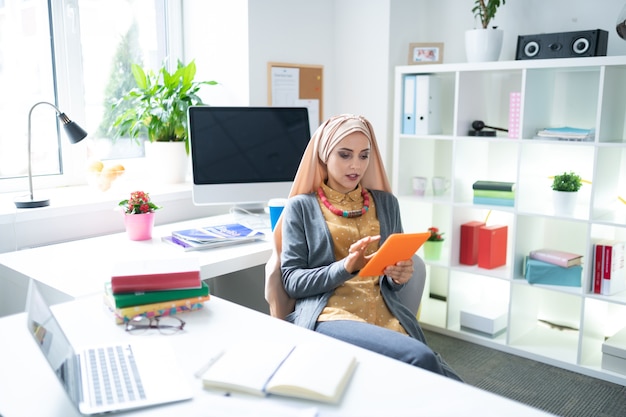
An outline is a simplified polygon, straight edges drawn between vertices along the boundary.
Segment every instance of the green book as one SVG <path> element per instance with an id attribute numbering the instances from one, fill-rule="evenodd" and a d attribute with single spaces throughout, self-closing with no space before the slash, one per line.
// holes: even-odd
<path id="1" fill-rule="evenodd" d="M 484 189 L 474 189 L 473 194 L 476 197 L 498 198 L 507 199 L 515 199 L 515 192 L 513 191 L 486 190 Z"/>
<path id="2" fill-rule="evenodd" d="M 111 282 L 105 283 L 105 290 L 106 294 L 112 296 L 115 303 L 115 308 L 120 308 L 169 301 L 194 297 L 201 296 L 205 296 L 209 294 L 209 287 L 207 283 L 203 281 L 201 288 L 181 289 L 143 292 L 137 293 L 130 293 L 112 294 Z"/>

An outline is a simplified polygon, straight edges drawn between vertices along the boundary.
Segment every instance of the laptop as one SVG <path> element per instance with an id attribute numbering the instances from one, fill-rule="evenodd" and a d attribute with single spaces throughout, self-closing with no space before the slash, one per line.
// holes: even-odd
<path id="1" fill-rule="evenodd" d="M 34 281 L 30 280 L 26 305 L 28 329 L 62 384 L 70 399 L 82 414 L 89 415 L 114 412 L 163 404 L 192 398 L 192 392 L 175 359 L 174 352 L 168 342 L 156 343 L 152 337 L 149 344 L 144 341 L 123 342 L 119 345 L 93 346 L 76 351 L 64 333 Z"/>

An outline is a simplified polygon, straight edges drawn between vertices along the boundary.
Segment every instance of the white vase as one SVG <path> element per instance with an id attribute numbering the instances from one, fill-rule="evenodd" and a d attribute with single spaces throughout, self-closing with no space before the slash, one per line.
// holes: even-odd
<path id="1" fill-rule="evenodd" d="M 503 31 L 499 29 L 488 28 L 490 29 L 476 29 L 465 31 L 465 39 L 466 53 L 468 62 L 483 62 L 498 61 L 502 49 Z"/>
<path id="2" fill-rule="evenodd" d="M 574 214 L 576 206 L 577 200 L 578 192 L 559 191 L 553 190 L 553 200 L 554 214 L 558 215 L 571 216 Z"/>
<path id="3" fill-rule="evenodd" d="M 186 151 L 184 142 L 145 142 L 145 156 L 150 172 L 150 177 L 161 183 L 171 184 L 184 182 L 187 174 L 188 168 L 189 158 Z"/>

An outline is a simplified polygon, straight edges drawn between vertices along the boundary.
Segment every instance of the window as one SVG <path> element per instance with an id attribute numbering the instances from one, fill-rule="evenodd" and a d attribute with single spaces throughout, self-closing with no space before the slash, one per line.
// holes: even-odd
<path id="1" fill-rule="evenodd" d="M 40 105 L 32 112 L 32 169 L 39 187 L 85 183 L 87 158 L 105 159 L 142 157 L 142 147 L 123 139 L 113 142 L 106 135 L 113 116 L 109 103 L 135 84 L 129 69 L 132 62 L 137 62 L 149 68 L 158 68 L 167 56 L 175 63 L 180 56 L 182 48 L 177 41 L 183 38 L 180 21 L 170 17 L 180 15 L 180 1 L 153 0 L 0 0 L 0 127 L 0 193 L 25 189 L 27 170 L 27 134 L 29 109 L 38 101 L 48 101 L 56 105 L 89 133 L 89 137 L 78 145 L 71 146 L 57 126 L 55 111 Z"/>

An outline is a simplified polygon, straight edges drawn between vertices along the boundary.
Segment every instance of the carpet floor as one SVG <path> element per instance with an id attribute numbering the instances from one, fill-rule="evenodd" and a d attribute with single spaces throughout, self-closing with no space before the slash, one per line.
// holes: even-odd
<path id="1" fill-rule="evenodd" d="M 445 361 L 470 385 L 517 401 L 559 416 L 568 417 L 609 417 L 626 416 L 626 387 L 545 364 L 430 331 L 425 331 L 428 343 L 432 349 L 441 354 Z"/>

